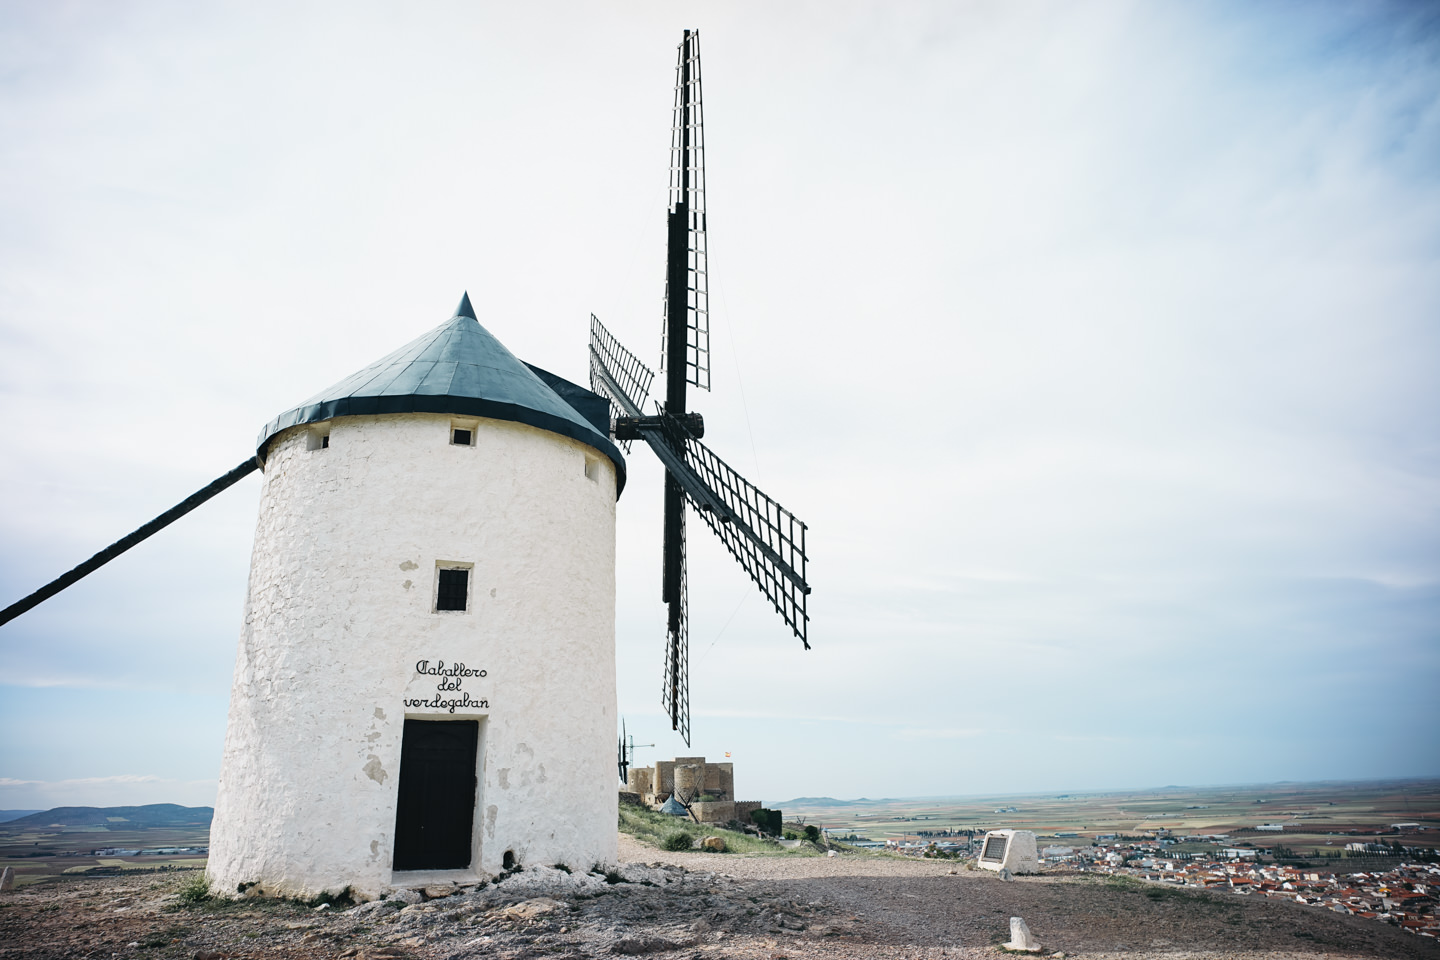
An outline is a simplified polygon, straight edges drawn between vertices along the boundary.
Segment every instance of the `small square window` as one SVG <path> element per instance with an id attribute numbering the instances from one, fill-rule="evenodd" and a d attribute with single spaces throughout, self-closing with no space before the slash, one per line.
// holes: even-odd
<path id="1" fill-rule="evenodd" d="M 330 442 L 330 437 L 327 433 L 321 437 L 321 443 L 320 445 L 322 449 L 328 449 Z"/>
<path id="2" fill-rule="evenodd" d="M 601 468 L 599 458 L 587 457 L 586 458 L 584 471 L 587 478 L 593 482 L 598 482 L 600 477 Z"/>
<path id="3" fill-rule="evenodd" d="M 473 445 L 473 434 L 470 429 L 458 428 L 452 429 L 452 443 L 456 445 L 470 446 Z"/>
<path id="4" fill-rule="evenodd" d="M 328 424 L 319 428 L 315 428 L 308 431 L 306 437 L 306 449 L 310 451 L 325 449 L 329 448 L 330 433 Z"/>
<path id="5" fill-rule="evenodd" d="M 437 611 L 465 611 L 467 607 L 469 569 L 440 568 L 438 572 L 438 583 L 436 607 Z"/>

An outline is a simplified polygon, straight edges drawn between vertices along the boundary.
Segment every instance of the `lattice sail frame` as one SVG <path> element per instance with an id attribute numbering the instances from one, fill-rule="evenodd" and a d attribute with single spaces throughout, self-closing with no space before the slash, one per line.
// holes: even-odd
<path id="1" fill-rule="evenodd" d="M 678 634 L 672 633 L 667 626 L 665 670 L 662 683 L 662 705 L 667 714 L 671 715 L 675 726 L 688 748 L 691 739 L 690 730 L 688 614 L 688 578 L 686 556 L 686 532 L 685 513 L 682 508 L 679 521 L 680 577 L 680 613 Z M 678 700 L 677 708 L 672 713 L 672 705 Z"/>
<path id="2" fill-rule="evenodd" d="M 710 391 L 710 352 L 708 314 L 708 276 L 705 189 L 703 113 L 698 31 L 691 31 L 679 47 L 673 112 L 669 190 L 669 213 L 674 214 L 683 206 L 685 211 L 687 239 L 687 308 L 686 381 L 702 389 Z M 665 370 L 667 352 L 669 291 L 666 281 L 665 320 L 662 324 L 662 351 L 661 372 Z"/>
<path id="3" fill-rule="evenodd" d="M 609 399 L 612 421 L 621 416 L 637 416 L 641 413 L 655 375 L 653 371 L 620 343 L 592 313 L 590 348 L 590 390 Z M 619 441 L 628 455 L 631 448 L 631 441 Z M 616 390 L 611 388 L 611 381 L 623 396 L 614 396 Z"/>
<path id="4" fill-rule="evenodd" d="M 692 506 L 726 546 L 808 650 L 808 614 L 805 606 L 810 589 L 807 578 L 806 524 L 743 477 L 696 438 L 685 437 L 685 460 L 703 483 L 733 514 L 727 517 L 692 500 Z"/>

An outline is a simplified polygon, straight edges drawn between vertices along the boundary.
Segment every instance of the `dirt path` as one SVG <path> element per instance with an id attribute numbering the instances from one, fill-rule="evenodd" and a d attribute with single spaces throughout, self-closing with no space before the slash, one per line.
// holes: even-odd
<path id="1" fill-rule="evenodd" d="M 1440 959 L 1440 945 L 1385 925 L 1286 902 L 1113 881 L 1091 874 L 1049 874 L 1003 882 L 991 874 L 956 870 L 948 862 L 861 858 L 755 857 L 657 851 L 623 837 L 620 869 L 608 877 L 533 866 L 497 884 L 405 905 L 396 898 L 341 911 L 264 898 L 182 907 L 176 894 L 187 875 L 86 878 L 40 884 L 0 898 L 0 960 L 116 960 L 237 960 L 253 958 L 353 958 L 357 960 L 646 956 L 671 960 L 997 958 L 1012 916 L 1022 916 L 1050 955 L 1091 958 L 1214 958 L 1383 957 Z"/>
<path id="2" fill-rule="evenodd" d="M 1388 956 L 1440 958 L 1440 945 L 1374 921 L 1339 915 L 1310 906 L 1253 896 L 1201 892 L 1135 882 L 1116 882 L 1095 874 L 1061 871 L 1004 882 L 989 872 L 958 870 L 952 862 L 887 859 L 740 857 L 657 851 L 622 836 L 621 860 L 668 863 L 695 871 L 714 871 L 748 881 L 769 901 L 824 902 L 858 919 L 856 936 L 864 945 L 891 948 L 990 948 L 1009 939 L 1009 917 L 1022 916 L 1046 950 L 1090 957 Z M 867 956 L 863 950 L 853 953 L 846 951 L 831 956 Z"/>

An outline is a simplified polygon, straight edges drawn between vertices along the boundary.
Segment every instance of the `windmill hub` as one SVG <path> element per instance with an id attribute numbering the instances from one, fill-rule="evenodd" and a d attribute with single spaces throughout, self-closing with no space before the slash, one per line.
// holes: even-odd
<path id="1" fill-rule="evenodd" d="M 684 413 L 677 417 L 664 414 L 637 417 L 617 416 L 613 425 L 613 435 L 618 440 L 631 441 L 644 439 L 644 431 L 648 430 L 662 432 L 679 433 L 682 441 L 684 434 L 699 440 L 704 437 L 704 420 L 700 413 Z"/>

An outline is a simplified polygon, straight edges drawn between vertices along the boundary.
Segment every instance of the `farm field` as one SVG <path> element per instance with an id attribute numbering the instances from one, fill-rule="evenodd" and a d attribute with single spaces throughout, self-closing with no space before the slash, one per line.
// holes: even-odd
<path id="1" fill-rule="evenodd" d="M 1384 841 L 1440 850 L 1440 779 L 1422 780 L 1253 785 L 1209 788 L 1170 787 L 1151 790 L 932 798 L 864 799 L 802 798 L 778 803 L 788 822 L 824 826 L 834 838 L 855 835 L 878 841 L 926 840 L 956 833 L 1009 827 L 1034 830 L 1044 843 L 1083 846 L 1104 836 L 1139 837 L 1165 830 L 1173 836 L 1225 835 L 1224 843 L 1287 848 L 1297 857 L 1338 856 L 1347 843 Z M 0 866 L 14 867 L 18 886 L 78 874 L 200 868 L 206 863 L 203 854 L 121 855 L 98 851 L 208 846 L 210 828 L 208 822 L 143 824 L 109 816 L 99 823 L 36 824 L 34 819 L 0 824 Z M 1171 848 L 1177 853 L 1213 853 L 1217 843 L 1182 842 Z M 1281 831 L 1259 831 L 1260 825 L 1281 825 Z M 1417 828 L 1391 829 L 1397 823 L 1417 823 Z"/>
<path id="2" fill-rule="evenodd" d="M 102 823 L 37 824 L 33 822 L 0 823 L 0 867 L 14 867 L 17 887 L 67 875 L 203 868 L 206 861 L 204 855 L 191 853 L 143 856 L 93 852 L 114 849 L 135 850 L 165 848 L 208 847 L 209 823 L 137 824 L 120 818 L 104 817 Z"/>
<path id="3" fill-rule="evenodd" d="M 1053 843 L 1080 845 L 1108 835 L 1141 836 L 1164 830 L 1175 836 L 1220 835 L 1259 846 L 1284 846 L 1304 855 L 1317 856 L 1340 851 L 1350 842 L 1396 841 L 1407 846 L 1440 847 L 1440 779 L 1422 780 L 1249 785 L 1206 788 L 1169 787 L 1151 790 L 939 798 L 918 798 L 844 801 L 831 798 L 804 798 L 778 803 L 787 819 L 822 826 L 836 836 L 854 834 L 877 841 L 923 839 L 949 832 L 1011 828 L 1031 830 Z M 1257 830 L 1262 825 L 1281 825 L 1281 831 Z M 1419 824 L 1396 831 L 1391 824 Z"/>

